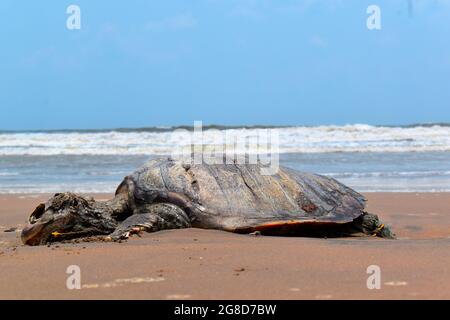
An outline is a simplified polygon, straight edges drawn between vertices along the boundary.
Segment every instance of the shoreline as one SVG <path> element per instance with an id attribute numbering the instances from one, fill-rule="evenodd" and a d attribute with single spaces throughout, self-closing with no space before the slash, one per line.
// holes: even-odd
<path id="1" fill-rule="evenodd" d="M 384 222 L 391 225 L 399 239 L 357 238 L 323 239 L 313 238 L 253 236 L 235 234 L 222 231 L 197 229 L 167 230 L 135 237 L 122 243 L 109 243 L 85 242 L 34 247 L 22 246 L 19 232 L 3 232 L 11 227 L 22 228 L 29 214 L 38 203 L 47 199 L 50 194 L 0 194 L 0 263 L 2 270 L 0 277 L 0 299 L 450 299 L 450 274 L 447 269 L 450 261 L 450 193 L 389 193 L 362 193 L 368 198 L 367 211 L 378 214 Z M 71 265 L 80 265 L 82 290 L 70 290 L 66 289 L 66 268 Z M 369 265 L 381 266 L 381 290 L 369 290 L 366 286 L 367 275 L 366 270 Z M 111 198 L 112 194 L 92 194 L 96 200 Z"/>

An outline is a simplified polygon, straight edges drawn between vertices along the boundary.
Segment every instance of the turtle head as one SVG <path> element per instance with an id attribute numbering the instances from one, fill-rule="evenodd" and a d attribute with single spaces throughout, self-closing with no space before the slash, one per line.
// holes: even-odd
<path id="1" fill-rule="evenodd" d="M 24 244 L 31 245 L 38 245 L 65 239 L 100 234 L 107 234 L 114 230 L 115 226 L 114 220 L 105 218 L 102 214 L 102 206 L 96 206 L 96 202 L 92 199 L 88 199 L 72 193 L 57 193 L 45 203 L 39 204 L 29 217 L 29 223 L 22 231 L 21 237 Z"/>

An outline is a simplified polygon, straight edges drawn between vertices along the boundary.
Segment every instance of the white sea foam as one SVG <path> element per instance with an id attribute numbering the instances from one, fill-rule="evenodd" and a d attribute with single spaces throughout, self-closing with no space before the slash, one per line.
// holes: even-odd
<path id="1" fill-rule="evenodd" d="M 360 192 L 450 192 L 450 179 L 448 178 L 443 181 L 429 178 L 422 182 L 415 182 L 410 180 L 400 179 L 393 180 L 388 183 L 383 179 L 372 177 L 360 177 L 355 176 L 351 177 L 342 177 L 338 180 Z M 72 183 L 68 182 L 64 184 L 52 184 L 44 183 L 24 185 L 17 186 L 13 185 L 4 186 L 0 184 L 0 194 L 33 194 L 52 193 L 69 191 L 71 192 L 88 194 L 95 193 L 104 193 L 113 194 L 117 187 L 117 182 L 101 183 Z"/>
<path id="2" fill-rule="evenodd" d="M 17 172 L 0 172 L 0 177 L 8 177 L 13 176 L 17 176 L 20 174 Z"/>
<path id="3" fill-rule="evenodd" d="M 431 170 L 429 171 L 408 171 L 400 172 L 396 171 L 388 172 L 339 172 L 321 173 L 324 175 L 335 178 L 418 178 L 441 177 L 450 177 L 450 171 L 435 171 Z"/>
<path id="4" fill-rule="evenodd" d="M 271 130 L 276 130 L 279 136 L 279 149 L 280 153 L 363 152 L 415 152 L 450 151 L 450 126 L 381 127 L 359 124 L 354 125 L 334 126 L 299 127 L 280 128 Z M 160 132 L 138 131 L 127 132 L 112 131 L 91 133 L 81 132 L 55 133 L 0 133 L 0 155 L 146 155 L 150 154 L 161 155 L 171 154 L 182 148 L 186 141 L 191 141 L 192 132 Z M 224 130 L 219 134 L 204 130 L 202 143 L 215 145 L 224 143 Z M 263 130 L 270 129 L 246 129 L 226 129 L 231 131 L 244 141 L 248 137 L 253 137 Z"/>

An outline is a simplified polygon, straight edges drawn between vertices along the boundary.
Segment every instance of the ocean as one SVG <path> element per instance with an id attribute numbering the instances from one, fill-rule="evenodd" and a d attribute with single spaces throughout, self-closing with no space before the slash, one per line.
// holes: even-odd
<path id="1" fill-rule="evenodd" d="M 398 126 L 375 126 L 357 124 L 341 126 L 255 127 L 232 127 L 212 126 L 203 128 L 203 144 L 224 144 L 223 138 L 228 132 L 244 138 L 267 132 L 277 132 L 280 164 L 300 170 L 320 173 L 337 179 L 361 192 L 376 191 L 395 192 L 429 192 L 450 191 L 450 124 Z M 130 173 L 150 159 L 171 154 L 193 135 L 190 127 L 155 127 L 137 129 L 32 131 L 14 132 L 0 131 L 0 193 L 43 193 L 67 191 L 80 192 L 113 192 L 124 176 Z"/>

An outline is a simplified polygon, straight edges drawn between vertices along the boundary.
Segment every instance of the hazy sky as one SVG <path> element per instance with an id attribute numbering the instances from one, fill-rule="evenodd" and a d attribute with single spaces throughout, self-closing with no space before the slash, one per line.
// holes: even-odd
<path id="1" fill-rule="evenodd" d="M 411 0 L 413 10 L 409 10 L 408 0 L 214 0 L 126 1 L 88 0 L 52 1 L 1 0 L 0 5 L 0 129 L 102 128 L 186 124 L 199 120 L 209 124 L 303 124 L 307 125 L 359 123 L 380 124 L 404 124 L 422 122 L 450 122 L 450 0 Z M 370 32 L 366 26 L 368 4 L 377 4 L 381 7 L 382 30 Z M 81 9 L 81 30 L 67 30 L 66 25 L 66 7 L 76 3 Z"/>

